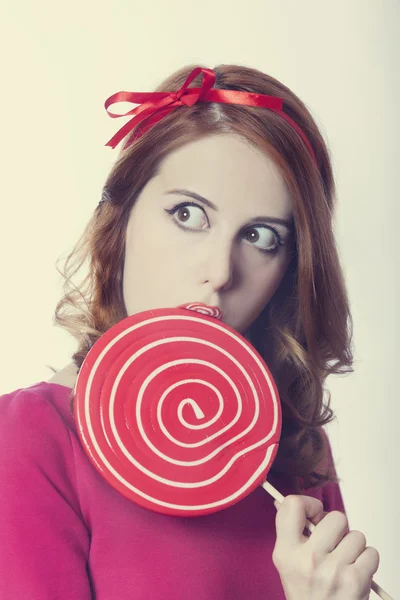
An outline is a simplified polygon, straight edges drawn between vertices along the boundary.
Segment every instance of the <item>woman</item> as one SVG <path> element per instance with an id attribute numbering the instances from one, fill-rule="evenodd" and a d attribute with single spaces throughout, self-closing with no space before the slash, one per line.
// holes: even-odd
<path id="1" fill-rule="evenodd" d="M 114 146 L 127 135 L 126 143 L 104 186 L 103 198 L 65 267 L 65 295 L 56 308 L 56 322 L 70 331 L 79 341 L 72 363 L 48 381 L 3 396 L 0 403 L 3 451 L 1 512 L 6 518 L 6 544 L 1 551 L 5 576 L 0 583 L 0 597 L 102 599 L 189 598 L 198 600 L 217 599 L 358 600 L 368 598 L 372 579 L 380 559 L 361 532 L 349 531 L 328 440 L 322 427 L 333 419 L 332 409 L 323 400 L 325 378 L 332 373 L 352 372 L 351 321 L 346 290 L 332 230 L 335 190 L 328 150 L 316 125 L 303 103 L 279 81 L 254 69 L 223 65 L 213 70 L 184 68 L 165 81 L 156 94 L 132 94 L 132 102 L 144 102 L 137 115 L 108 144 Z M 193 519 L 157 514 L 135 505 L 110 487 L 91 466 L 80 444 L 73 417 L 73 390 L 78 371 L 94 342 L 114 324 L 132 314 L 158 307 L 172 307 L 195 301 L 219 307 L 225 322 L 246 337 L 263 356 L 276 381 L 282 406 L 282 434 L 278 453 L 267 479 L 287 497 L 275 513 L 272 501 L 260 487 L 229 509 Z M 80 287 L 71 284 L 71 278 L 88 259 L 90 269 Z M 318 524 L 310 538 L 303 534 L 306 517 Z M 123 93 L 111 97 L 106 105 L 129 97 Z"/>

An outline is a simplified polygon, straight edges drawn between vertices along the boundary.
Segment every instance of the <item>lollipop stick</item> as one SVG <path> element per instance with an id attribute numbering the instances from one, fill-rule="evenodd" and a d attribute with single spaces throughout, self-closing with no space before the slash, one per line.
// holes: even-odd
<path id="1" fill-rule="evenodd" d="M 261 485 L 274 499 L 280 503 L 282 503 L 285 497 L 273 486 L 267 481 L 264 481 Z M 371 589 L 383 600 L 392 600 L 394 599 L 382 589 L 376 582 L 372 581 L 371 585 Z M 306 519 L 306 527 L 311 533 L 316 527 L 313 523 Z"/>
<path id="2" fill-rule="evenodd" d="M 383 600 L 393 600 L 393 598 L 388 594 L 374 581 L 372 581 L 371 585 L 371 589 Z"/>

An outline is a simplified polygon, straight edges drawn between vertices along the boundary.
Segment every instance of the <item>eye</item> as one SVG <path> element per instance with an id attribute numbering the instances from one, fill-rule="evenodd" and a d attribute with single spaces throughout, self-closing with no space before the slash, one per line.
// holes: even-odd
<path id="1" fill-rule="evenodd" d="M 194 203 L 189 203 L 185 202 L 177 205 L 171 209 L 166 209 L 166 212 L 171 215 L 178 226 L 184 229 L 192 230 L 205 229 L 209 227 L 209 222 L 205 211 L 198 205 Z"/>
<path id="2" fill-rule="evenodd" d="M 271 253 L 276 252 L 280 246 L 284 244 L 282 239 L 278 232 L 273 228 L 268 226 L 254 226 L 246 230 L 244 237 L 244 239 L 253 245 L 262 252 Z"/>

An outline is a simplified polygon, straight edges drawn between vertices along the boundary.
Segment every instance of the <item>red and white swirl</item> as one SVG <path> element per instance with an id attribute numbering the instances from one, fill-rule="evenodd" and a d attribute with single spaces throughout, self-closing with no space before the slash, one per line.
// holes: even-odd
<path id="1" fill-rule="evenodd" d="M 251 345 L 231 328 L 220 322 L 177 308 L 147 311 L 122 320 L 105 333 L 90 350 L 80 370 L 75 388 L 75 415 L 81 440 L 90 459 L 106 480 L 126 497 L 151 510 L 168 514 L 196 516 L 221 510 L 243 499 L 264 480 L 277 452 L 281 427 L 281 412 L 277 389 L 268 368 Z"/>
<path id="2" fill-rule="evenodd" d="M 219 307 L 213 306 L 209 306 L 205 304 L 201 303 L 185 303 L 187 304 L 180 305 L 179 308 L 183 308 L 194 311 L 207 316 L 213 317 L 220 320 L 222 319 L 222 315 L 221 311 Z"/>

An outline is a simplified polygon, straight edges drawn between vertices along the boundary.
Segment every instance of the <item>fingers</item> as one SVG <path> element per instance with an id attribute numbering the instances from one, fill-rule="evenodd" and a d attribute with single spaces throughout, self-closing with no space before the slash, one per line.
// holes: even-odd
<path id="1" fill-rule="evenodd" d="M 365 580 L 365 576 L 372 579 L 373 575 L 379 568 L 380 557 L 378 551 L 373 547 L 366 546 L 367 541 L 365 535 L 361 532 L 353 530 L 346 535 L 330 555 L 330 560 L 335 562 L 339 565 L 347 565 L 351 567 L 350 571 L 357 571 Z"/>
<path id="2" fill-rule="evenodd" d="M 312 551 L 319 554 L 327 554 L 333 552 L 349 530 L 347 517 L 344 513 L 337 511 L 331 511 L 322 519 L 314 530 L 307 543 Z M 351 550 L 348 546 L 349 542 L 345 545 L 342 551 L 347 555 L 352 552 L 354 552 L 352 539 L 350 542 Z M 362 545 L 362 541 L 358 540 L 357 545 L 361 547 Z"/>
<path id="3" fill-rule="evenodd" d="M 322 521 L 322 519 L 329 513 L 324 511 L 320 513 L 315 517 L 309 520 L 315 525 L 315 526 Z M 303 535 L 307 538 L 311 536 L 312 531 L 306 526 L 303 532 Z"/>
<path id="4" fill-rule="evenodd" d="M 345 565 L 353 564 L 360 556 L 366 548 L 367 543 L 365 535 L 361 532 L 354 530 L 343 537 L 343 538 L 332 552 L 331 555 L 336 562 Z"/>
<path id="5" fill-rule="evenodd" d="M 373 576 L 379 566 L 379 555 L 375 548 L 367 547 L 365 535 L 358 531 L 349 531 L 347 516 L 339 511 L 324 512 L 322 502 L 311 497 L 290 495 L 286 497 L 280 506 L 276 503 L 277 508 L 276 523 L 277 537 L 272 556 L 273 563 L 278 571 L 287 597 L 311 598 L 311 590 L 318 591 L 317 597 L 332 597 L 332 589 L 337 593 L 337 597 L 367 598 L 371 588 Z M 302 534 L 307 519 L 314 522 L 315 526 L 309 538 Z"/>
<path id="6" fill-rule="evenodd" d="M 329 513 L 325 511 L 322 511 L 314 517 L 307 520 L 311 521 L 314 525 L 316 525 Z M 303 535 L 308 538 L 311 534 L 311 533 L 310 529 L 306 526 L 303 531 Z M 281 503 L 276 500 L 274 500 L 274 504 L 276 509 L 278 510 L 281 505 Z"/>
<path id="7" fill-rule="evenodd" d="M 311 520 L 320 516 L 323 511 L 323 505 L 321 501 L 310 496 L 298 495 L 290 495 L 285 497 L 277 512 L 276 518 L 277 544 L 288 547 L 304 542 L 305 538 L 303 532 L 307 518 Z"/>
<path id="8" fill-rule="evenodd" d="M 367 546 L 365 549 L 354 562 L 354 567 L 369 574 L 372 577 L 379 567 L 380 561 L 380 556 L 376 548 Z"/>
<path id="9" fill-rule="evenodd" d="M 352 589 L 357 592 L 357 597 L 370 597 L 370 593 L 373 577 L 379 567 L 380 557 L 378 551 L 372 547 L 366 547 L 365 549 L 353 563 L 347 566 L 343 567 L 342 576 L 342 581 L 348 591 Z M 386 594 L 382 597 L 390 598 Z"/>
<path id="10" fill-rule="evenodd" d="M 320 513 L 315 518 L 311 519 L 314 524 L 316 525 L 320 522 L 321 522 L 324 517 L 329 513 L 327 512 L 323 511 Z"/>

